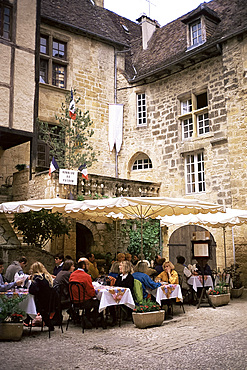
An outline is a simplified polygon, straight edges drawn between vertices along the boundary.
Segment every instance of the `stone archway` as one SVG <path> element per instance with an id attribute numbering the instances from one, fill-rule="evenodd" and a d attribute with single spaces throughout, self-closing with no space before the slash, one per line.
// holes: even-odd
<path id="1" fill-rule="evenodd" d="M 81 257 L 85 256 L 86 254 L 91 252 L 92 248 L 92 246 L 96 244 L 97 245 L 99 241 L 99 234 L 97 228 L 94 224 L 89 221 L 85 221 L 81 220 L 83 221 L 77 221 L 76 224 L 76 260 L 77 260 Z"/>
<path id="2" fill-rule="evenodd" d="M 169 259 L 174 263 L 176 263 L 176 256 L 181 255 L 185 257 L 185 262 L 187 265 L 195 262 L 195 260 L 192 260 L 192 243 L 191 243 L 193 232 L 198 231 L 203 231 L 208 230 L 198 225 L 188 225 L 177 228 L 172 234 L 169 239 L 168 248 L 169 246 Z M 212 269 L 217 269 L 216 258 L 216 243 L 212 234 L 210 232 L 211 248 L 211 257 L 208 262 Z"/>

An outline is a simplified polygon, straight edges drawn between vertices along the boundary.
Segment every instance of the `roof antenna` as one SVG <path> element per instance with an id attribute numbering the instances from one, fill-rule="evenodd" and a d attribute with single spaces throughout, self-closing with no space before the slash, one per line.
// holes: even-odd
<path id="1" fill-rule="evenodd" d="M 151 18 L 151 14 L 150 5 L 157 6 L 155 4 L 150 1 L 152 0 L 144 0 L 148 2 L 149 6 L 149 18 Z"/>

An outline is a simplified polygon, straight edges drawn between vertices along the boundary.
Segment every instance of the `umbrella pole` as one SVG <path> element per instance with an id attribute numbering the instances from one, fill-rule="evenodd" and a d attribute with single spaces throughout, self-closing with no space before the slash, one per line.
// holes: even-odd
<path id="1" fill-rule="evenodd" d="M 145 259 L 143 257 L 143 219 L 141 216 L 141 260 Z"/>
<path id="2" fill-rule="evenodd" d="M 233 255 L 234 269 L 235 271 L 235 263 L 236 265 L 235 256 L 235 249 L 234 234 L 234 230 L 232 226 L 232 236 L 233 250 Z"/>
<path id="3" fill-rule="evenodd" d="M 116 259 L 117 257 L 118 248 L 117 237 L 117 222 L 118 222 L 116 219 L 115 226 L 115 233 L 116 247 Z"/>
<path id="4" fill-rule="evenodd" d="M 226 257 L 226 246 L 225 233 L 226 231 L 224 226 L 223 229 L 223 234 L 224 246 L 224 250 L 225 264 L 225 270 L 227 266 Z"/>

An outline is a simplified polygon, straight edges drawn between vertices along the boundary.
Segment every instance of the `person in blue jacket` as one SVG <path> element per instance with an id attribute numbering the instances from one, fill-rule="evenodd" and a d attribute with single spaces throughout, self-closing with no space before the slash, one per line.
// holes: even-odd
<path id="1" fill-rule="evenodd" d="M 137 271 L 132 274 L 133 278 L 139 280 L 142 284 L 143 292 L 143 296 L 144 300 L 146 298 L 148 294 L 146 290 L 146 288 L 153 290 L 161 286 L 161 285 L 158 281 L 157 283 L 152 280 L 147 274 L 148 266 L 146 262 L 139 262 L 136 268 Z"/>

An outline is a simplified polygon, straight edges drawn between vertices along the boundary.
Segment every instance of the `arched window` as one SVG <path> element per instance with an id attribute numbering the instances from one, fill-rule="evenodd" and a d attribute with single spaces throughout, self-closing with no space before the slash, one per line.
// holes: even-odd
<path id="1" fill-rule="evenodd" d="M 144 153 L 140 153 L 134 162 L 133 167 L 132 165 L 132 170 L 143 170 L 152 168 L 152 162 L 150 158 L 146 155 Z"/>

